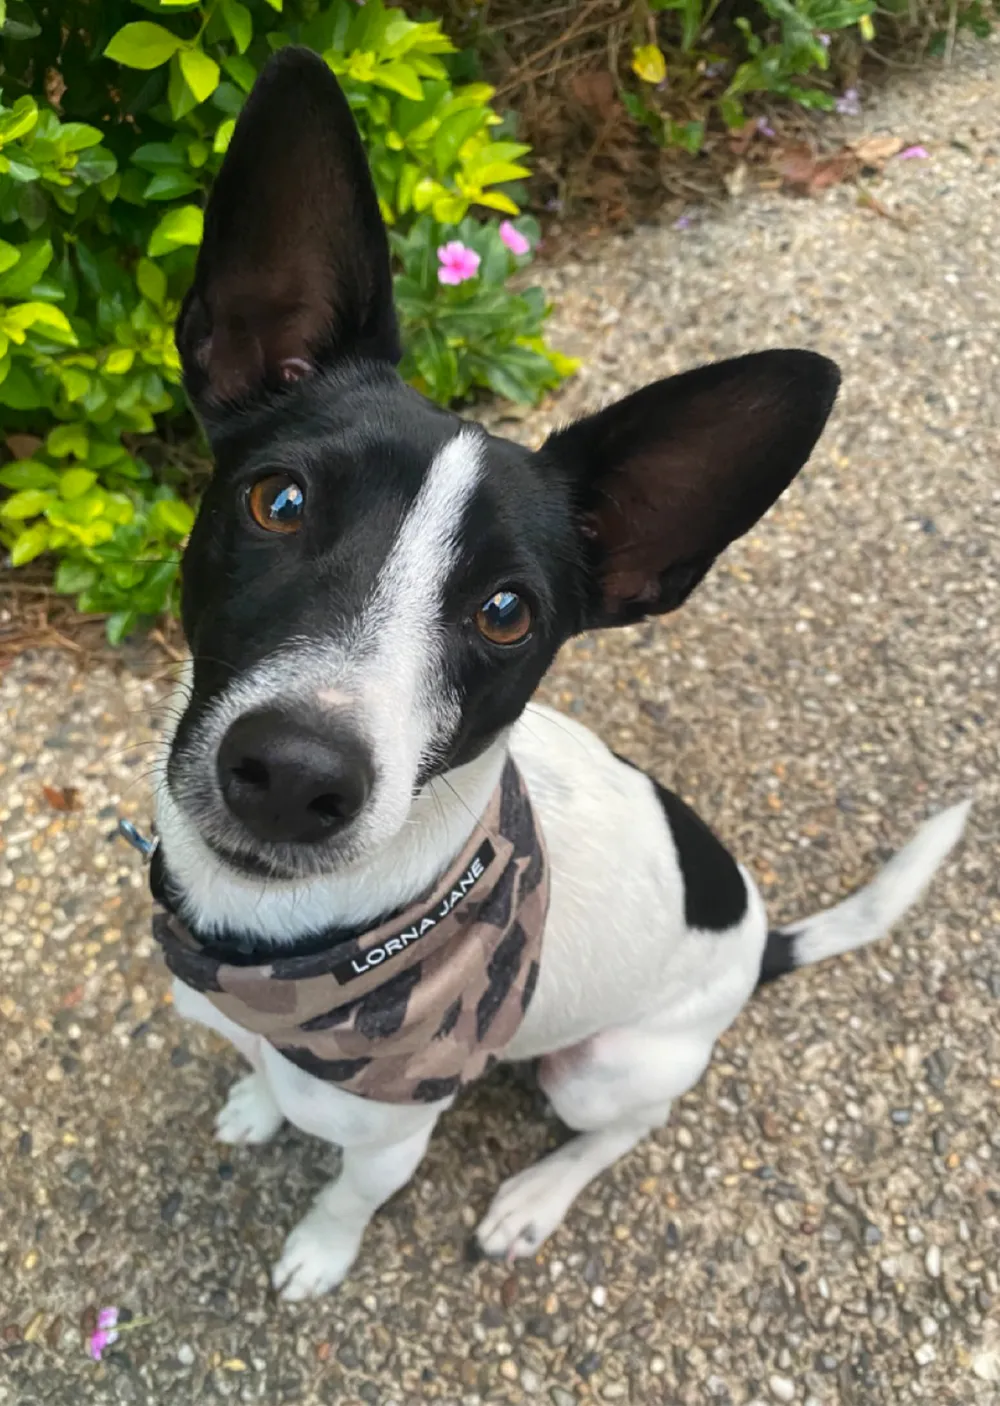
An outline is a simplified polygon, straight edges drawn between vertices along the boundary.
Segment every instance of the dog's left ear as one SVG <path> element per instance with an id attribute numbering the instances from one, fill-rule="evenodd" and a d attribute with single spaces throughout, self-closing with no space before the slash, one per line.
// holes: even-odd
<path id="1" fill-rule="evenodd" d="M 557 460 L 575 490 L 581 530 L 593 569 L 593 596 L 582 628 L 624 624 L 677 608 L 708 571 L 717 555 L 761 518 L 806 462 L 832 409 L 840 379 L 836 365 L 821 356 L 804 351 L 769 351 L 709 366 L 653 384 L 550 437 L 542 453 Z"/>
<path id="2" fill-rule="evenodd" d="M 194 280 L 179 317 L 176 335 L 190 397 L 201 414 L 216 405 L 247 400 L 350 355 L 398 362 L 400 354 L 386 234 L 363 147 L 346 98 L 325 61 L 306 48 L 288 46 L 273 56 L 263 69 L 243 109 L 209 199 Z"/>

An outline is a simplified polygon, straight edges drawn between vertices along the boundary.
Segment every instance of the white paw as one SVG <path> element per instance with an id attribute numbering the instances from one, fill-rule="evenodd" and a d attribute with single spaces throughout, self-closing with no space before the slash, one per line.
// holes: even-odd
<path id="1" fill-rule="evenodd" d="M 573 1200 L 577 1187 L 568 1175 L 569 1167 L 557 1153 L 507 1180 L 501 1185 L 476 1233 L 479 1246 L 488 1256 L 512 1260 L 532 1256 L 560 1224 Z"/>
<path id="2" fill-rule="evenodd" d="M 296 1301 L 324 1294 L 336 1287 L 343 1281 L 355 1259 L 361 1242 L 363 1227 L 356 1229 L 336 1220 L 320 1209 L 314 1208 L 288 1236 L 281 1256 L 272 1274 L 272 1283 L 286 1301 Z"/>
<path id="3" fill-rule="evenodd" d="M 277 1133 L 283 1121 L 282 1115 L 263 1077 L 256 1073 L 250 1073 L 239 1080 L 230 1090 L 225 1104 L 217 1116 L 215 1130 L 216 1138 L 228 1144 L 259 1144 L 267 1142 Z"/>

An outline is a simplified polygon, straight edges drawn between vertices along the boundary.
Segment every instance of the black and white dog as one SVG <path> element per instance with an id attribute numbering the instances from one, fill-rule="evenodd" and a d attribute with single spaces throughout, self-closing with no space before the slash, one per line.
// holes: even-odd
<path id="1" fill-rule="evenodd" d="M 937 814 L 868 887 L 833 909 L 771 934 L 755 882 L 681 802 L 575 722 L 528 703 L 561 643 L 584 629 L 622 625 L 678 608 L 724 549 L 768 509 L 805 463 L 835 402 L 838 370 L 808 351 L 766 351 L 661 381 L 559 432 L 533 453 L 429 403 L 401 381 L 387 242 L 360 140 L 339 86 L 320 59 L 293 47 L 272 58 L 244 109 L 206 212 L 204 245 L 176 333 L 191 398 L 207 430 L 217 464 L 183 560 L 183 618 L 191 653 L 179 721 L 160 766 L 157 806 L 160 892 L 194 952 L 216 953 L 238 977 L 323 969 L 330 947 L 363 951 L 364 937 L 425 901 L 469 844 L 513 761 L 530 797 L 537 873 L 545 854 L 548 917 L 502 1059 L 538 1060 L 541 1088 L 576 1138 L 501 1186 L 476 1235 L 488 1255 L 529 1256 L 555 1230 L 582 1187 L 668 1118 L 673 1100 L 697 1083 L 715 1044 L 762 980 L 875 940 L 916 900 L 963 830 L 967 805 Z M 217 1120 L 220 1139 L 251 1144 L 272 1137 L 284 1119 L 343 1148 L 343 1170 L 289 1237 L 273 1277 L 289 1300 L 327 1291 L 347 1275 L 372 1213 L 412 1176 L 461 1076 L 387 1102 L 337 1082 L 371 1062 L 289 1058 L 277 1037 L 232 1018 L 214 976 L 175 984 L 177 1011 L 226 1035 L 251 1064 Z M 400 937 L 366 963 L 366 1021 L 390 1040 L 403 1011 L 382 1009 L 421 949 Z M 300 1028 L 332 1038 L 358 1002 L 351 984 L 329 1012 L 306 1011 Z M 507 896 L 508 958 L 516 965 L 527 944 Z M 429 1054 L 429 1036 L 398 1055 L 403 1074 Z M 473 909 L 455 919 L 462 941 L 477 940 Z M 461 989 L 437 1035 L 453 1030 L 462 1001 Z M 513 979 L 491 956 L 488 983 Z M 482 995 L 470 1039 L 485 1038 Z M 460 888 L 440 910 L 468 902 Z"/>

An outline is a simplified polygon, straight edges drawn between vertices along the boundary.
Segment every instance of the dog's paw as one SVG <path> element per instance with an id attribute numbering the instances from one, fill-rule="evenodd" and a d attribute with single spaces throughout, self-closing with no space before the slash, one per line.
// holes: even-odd
<path id="1" fill-rule="evenodd" d="M 497 1192 L 486 1215 L 476 1231 L 476 1240 L 485 1255 L 509 1261 L 532 1256 L 561 1223 L 574 1197 L 575 1187 L 567 1176 L 565 1163 L 557 1155 L 538 1163 L 504 1182 Z"/>
<path id="2" fill-rule="evenodd" d="M 315 1207 L 288 1236 L 281 1256 L 272 1274 L 272 1283 L 286 1301 L 297 1301 L 324 1294 L 338 1286 L 346 1276 L 357 1255 L 363 1232 L 347 1225 Z"/>
<path id="3" fill-rule="evenodd" d="M 218 1140 L 230 1144 L 261 1144 L 270 1140 L 278 1131 L 283 1121 L 282 1115 L 263 1077 L 256 1073 L 250 1073 L 236 1082 L 230 1090 L 225 1104 L 216 1118 L 215 1133 Z"/>

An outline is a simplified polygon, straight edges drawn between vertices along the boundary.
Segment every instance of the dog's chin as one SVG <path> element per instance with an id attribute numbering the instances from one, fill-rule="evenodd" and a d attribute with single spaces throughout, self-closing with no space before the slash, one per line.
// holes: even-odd
<path id="1" fill-rule="evenodd" d="M 202 839 L 213 855 L 235 874 L 243 878 L 276 882 L 297 882 L 332 875 L 345 868 L 350 860 L 343 846 L 328 844 L 303 845 L 262 843 L 244 838 L 234 841 L 203 834 Z"/>

